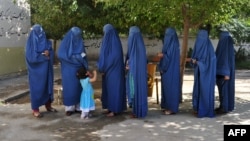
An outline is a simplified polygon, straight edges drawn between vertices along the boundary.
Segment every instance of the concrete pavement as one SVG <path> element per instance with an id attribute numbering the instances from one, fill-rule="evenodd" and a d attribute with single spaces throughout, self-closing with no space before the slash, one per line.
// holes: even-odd
<path id="1" fill-rule="evenodd" d="M 187 71 L 184 76 L 183 89 L 183 103 L 180 104 L 180 112 L 175 115 L 161 115 L 159 104 L 156 104 L 156 93 L 155 88 L 153 96 L 149 100 L 149 107 L 148 116 L 143 119 L 131 119 L 129 115 L 130 109 L 124 113 L 115 117 L 110 118 L 106 117 L 102 114 L 101 104 L 99 98 L 96 98 L 96 110 L 93 114 L 93 117 L 87 120 L 81 120 L 79 114 L 74 114 L 69 117 L 65 116 L 64 107 L 61 105 L 54 104 L 54 107 L 58 109 L 59 112 L 55 113 L 46 112 L 44 107 L 41 107 L 41 111 L 44 113 L 44 117 L 40 119 L 34 118 L 31 114 L 30 103 L 19 104 L 1 103 L 0 106 L 0 141 L 76 141 L 80 140 L 91 141 L 123 141 L 127 140 L 148 141 L 156 141 L 154 140 L 166 141 L 223 141 L 223 125 L 228 124 L 246 124 L 250 125 L 250 74 L 250 70 L 236 70 L 236 100 L 235 111 L 232 112 L 225 115 L 218 115 L 214 118 L 197 118 L 192 115 L 191 102 L 191 95 L 193 83 L 193 76 L 192 71 Z M 12 89 L 21 87 L 24 88 L 27 81 L 27 76 L 25 74 L 15 78 L 4 79 L 0 80 L 0 89 L 1 93 L 0 100 L 3 101 L 10 97 L 3 94 L 3 91 L 7 92 L 7 89 Z M 56 65 L 55 70 L 55 79 L 60 79 L 60 72 Z M 96 93 L 100 93 L 100 89 L 96 89 Z M 218 100 L 216 100 L 214 104 L 218 105 Z M 218 95 L 217 88 L 216 89 L 216 96 Z"/>

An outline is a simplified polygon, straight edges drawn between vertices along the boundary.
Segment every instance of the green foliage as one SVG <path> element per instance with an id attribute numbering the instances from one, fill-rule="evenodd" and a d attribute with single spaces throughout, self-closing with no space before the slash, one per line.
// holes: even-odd
<path id="1" fill-rule="evenodd" d="M 28 0 L 31 5 L 32 23 L 38 23 L 42 25 L 50 38 L 59 39 L 73 26 L 78 26 L 85 30 L 85 36 L 91 37 L 102 33 L 102 27 L 107 23 L 113 24 L 121 34 L 127 34 L 130 26 L 135 25 L 139 26 L 144 34 L 162 38 L 162 36 L 166 28 L 170 26 L 175 28 L 182 33 L 184 22 L 188 21 L 189 28 L 195 33 L 199 26 L 208 23 L 213 25 L 213 26 L 228 22 L 231 17 L 235 15 L 246 1 L 247 0 L 208 0 L 204 1 L 190 0 Z M 249 9 L 245 8 L 245 12 L 241 12 L 244 13 L 249 14 Z"/>
<path id="2" fill-rule="evenodd" d="M 243 43 L 250 42 L 250 26 L 248 26 L 240 21 L 241 20 L 236 19 L 232 19 L 231 21 L 226 24 L 219 26 L 219 30 L 225 30 L 230 32 L 231 33 L 234 40 L 237 45 L 241 45 Z"/>
<path id="3" fill-rule="evenodd" d="M 236 60 L 235 64 L 235 68 L 238 69 L 246 69 L 250 70 L 250 61 L 248 60 L 242 61 L 238 61 Z"/>
<path id="4" fill-rule="evenodd" d="M 247 59 L 247 57 L 249 53 L 245 48 L 242 47 L 244 46 L 240 46 L 238 50 L 236 51 L 235 52 L 235 60 L 240 62 L 241 61 L 246 61 Z"/>
<path id="5" fill-rule="evenodd" d="M 228 22 L 230 18 L 234 16 L 242 5 L 247 0 L 207 0 L 205 1 L 189 0 L 130 0 L 97 0 L 105 4 L 105 10 L 109 11 L 111 15 L 107 15 L 107 19 L 122 29 L 128 29 L 132 25 L 138 25 L 142 30 L 146 34 L 151 34 L 155 35 L 159 37 L 164 32 L 165 28 L 171 26 L 181 31 L 183 30 L 183 25 L 186 21 L 185 16 L 187 18 L 190 29 L 196 30 L 203 24 L 209 23 L 213 25 L 213 26 Z"/>
<path id="6" fill-rule="evenodd" d="M 63 35 L 73 26 L 78 26 L 83 29 L 95 29 L 95 24 L 92 22 L 96 20 L 94 18 L 97 14 L 98 10 L 95 9 L 95 3 L 89 0 L 29 0 L 29 2 L 31 6 L 31 16 L 32 24 L 33 24 L 37 23 L 42 25 L 46 32 L 49 38 L 58 39 L 62 38 Z M 95 30 L 91 31 L 92 32 Z"/>

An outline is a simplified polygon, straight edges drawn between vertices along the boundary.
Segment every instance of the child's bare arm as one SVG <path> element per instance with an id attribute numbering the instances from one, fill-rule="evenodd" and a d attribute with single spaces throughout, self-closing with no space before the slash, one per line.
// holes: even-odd
<path id="1" fill-rule="evenodd" d="M 88 80 L 91 82 L 95 82 L 97 79 L 97 74 L 96 70 L 93 70 L 93 76 Z"/>

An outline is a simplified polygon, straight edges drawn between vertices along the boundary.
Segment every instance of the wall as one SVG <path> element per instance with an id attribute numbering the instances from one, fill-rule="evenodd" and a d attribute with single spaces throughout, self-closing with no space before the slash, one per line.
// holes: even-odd
<path id="1" fill-rule="evenodd" d="M 0 72 L 0 76 L 9 74 L 14 73 L 18 73 L 22 72 L 27 69 L 26 68 L 24 54 L 24 48 L 30 27 L 30 13 L 29 6 L 25 1 L 27 0 L 16 0 L 16 2 L 14 5 L 13 0 L 0 0 L 0 65 L 1 63 Z"/>
<path id="2" fill-rule="evenodd" d="M 91 39 L 87 40 L 84 40 L 84 43 L 88 57 L 90 60 L 94 60 L 98 59 L 98 57 L 100 49 L 101 39 Z M 162 50 L 162 47 L 163 45 L 161 40 L 155 39 L 144 38 L 144 41 L 147 53 L 148 58 L 150 58 L 155 55 Z M 124 55 L 124 57 L 127 51 L 127 38 L 121 38 L 121 40 L 123 48 Z M 188 41 L 188 46 L 189 48 L 193 48 L 195 41 L 195 37 L 190 37 Z M 214 47 L 215 48 L 216 48 L 218 41 L 217 39 L 211 39 L 212 43 Z M 180 36 L 179 40 L 180 44 L 180 54 L 181 52 L 182 42 L 182 38 Z M 58 44 L 60 44 L 59 42 Z"/>

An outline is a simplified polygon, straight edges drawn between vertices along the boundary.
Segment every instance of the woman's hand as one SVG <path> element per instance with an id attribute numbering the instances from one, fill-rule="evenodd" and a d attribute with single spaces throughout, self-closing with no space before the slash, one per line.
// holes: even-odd
<path id="1" fill-rule="evenodd" d="M 163 53 L 157 53 L 157 55 L 160 59 L 161 58 L 164 56 Z"/>
<path id="2" fill-rule="evenodd" d="M 186 62 L 191 62 L 191 58 L 186 58 Z"/>
<path id="3" fill-rule="evenodd" d="M 197 64 L 197 60 L 195 59 L 191 59 L 191 60 L 193 64 Z"/>
<path id="4" fill-rule="evenodd" d="M 47 57 L 49 60 L 49 56 L 50 54 L 48 50 L 46 50 L 41 54 Z"/>
<path id="5" fill-rule="evenodd" d="M 127 70 L 129 70 L 129 65 L 126 65 L 125 68 Z"/>
<path id="6" fill-rule="evenodd" d="M 127 60 L 125 66 L 126 64 L 125 69 L 128 70 L 129 70 L 129 64 L 128 66 L 129 60 Z"/>
<path id="7" fill-rule="evenodd" d="M 228 76 L 224 76 L 224 80 L 229 80 L 231 78 Z"/>

